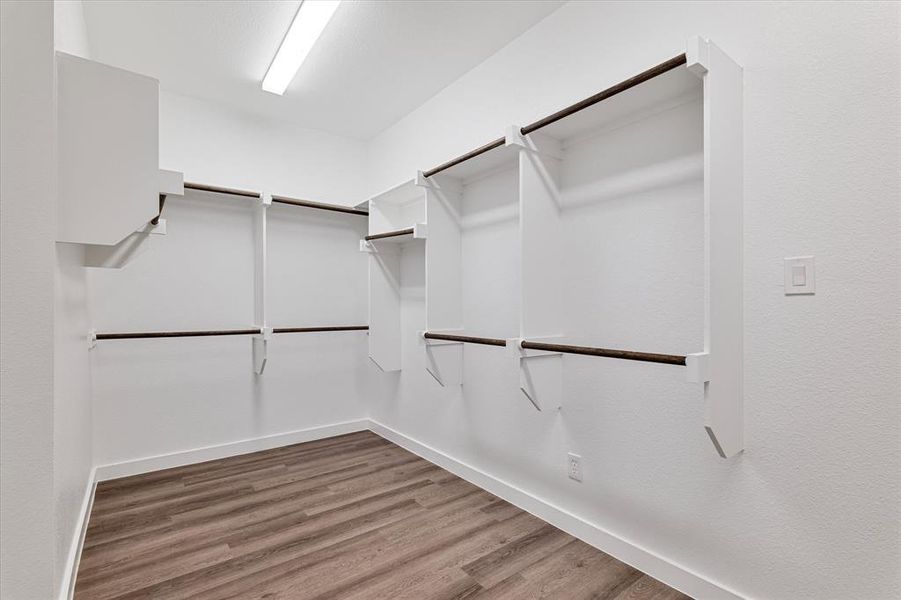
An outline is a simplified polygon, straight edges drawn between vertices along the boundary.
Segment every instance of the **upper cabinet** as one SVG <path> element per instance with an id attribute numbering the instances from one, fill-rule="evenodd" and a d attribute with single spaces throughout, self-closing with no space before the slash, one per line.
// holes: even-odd
<path id="1" fill-rule="evenodd" d="M 155 79 L 62 53 L 57 53 L 58 143 L 58 241 L 85 244 L 114 245 L 141 228 L 158 215 L 160 186 L 159 161 L 159 83 Z"/>

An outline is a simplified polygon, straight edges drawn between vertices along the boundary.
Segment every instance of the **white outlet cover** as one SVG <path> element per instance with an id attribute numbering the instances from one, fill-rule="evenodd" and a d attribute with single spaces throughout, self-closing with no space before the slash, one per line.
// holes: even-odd
<path id="1" fill-rule="evenodd" d="M 581 456 L 573 453 L 568 453 L 567 458 L 567 469 L 569 478 L 581 482 L 582 480 L 582 471 Z"/>
<path id="2" fill-rule="evenodd" d="M 784 279 L 785 295 L 811 295 L 815 293 L 815 262 L 813 256 L 800 256 L 798 257 L 788 257 L 784 259 Z"/>

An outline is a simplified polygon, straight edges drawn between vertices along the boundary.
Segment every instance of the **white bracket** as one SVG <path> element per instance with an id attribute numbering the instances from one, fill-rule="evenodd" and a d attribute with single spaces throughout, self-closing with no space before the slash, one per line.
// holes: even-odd
<path id="1" fill-rule="evenodd" d="M 159 193 L 167 195 L 184 195 L 184 180 L 182 172 L 160 169 L 159 172 Z"/>
<path id="2" fill-rule="evenodd" d="M 87 342 L 87 346 L 89 350 L 93 349 L 96 345 L 97 341 L 97 334 L 96 329 L 92 329 L 88 331 Z"/>
<path id="3" fill-rule="evenodd" d="M 704 352 L 687 355 L 685 364 L 686 368 L 686 381 L 692 383 L 705 383 L 710 380 L 709 369 L 709 354 Z"/>
<path id="4" fill-rule="evenodd" d="M 262 206 L 270 206 L 272 203 L 272 197 L 271 193 L 267 192 L 260 192 L 260 196 L 259 201 Z"/>
<path id="5" fill-rule="evenodd" d="M 463 384 L 463 354 L 464 342 L 428 339 L 424 337 L 425 331 L 419 331 L 417 335 L 420 343 L 424 348 L 426 355 L 426 370 L 442 387 L 457 386 Z M 459 333 L 461 330 L 441 330 L 442 333 Z"/>
<path id="6" fill-rule="evenodd" d="M 539 132 L 534 132 L 528 135 L 521 134 L 521 127 L 517 125 L 510 125 L 505 132 L 505 146 L 515 146 L 520 148 L 529 152 L 556 159 L 563 159 L 563 152 L 561 143 L 556 139 Z"/>
<path id="7" fill-rule="evenodd" d="M 422 171 L 417 171 L 416 175 L 414 179 L 414 185 L 418 187 L 429 188 L 439 188 L 436 182 L 429 178 L 425 177 Z"/>
<path id="8" fill-rule="evenodd" d="M 384 244 L 378 245 L 361 238 L 358 251 L 375 255 L 396 255 L 400 253 L 400 248 L 398 244 Z M 415 226 L 414 228 L 414 238 L 415 236 Z M 425 238 L 424 233 L 421 237 Z"/>
<path id="9" fill-rule="evenodd" d="M 413 229 L 413 239 L 427 239 L 428 227 L 426 223 L 415 223 Z"/>
<path id="10" fill-rule="evenodd" d="M 158 224 L 147 223 L 115 245 L 110 246 L 86 244 L 84 263 L 85 267 L 112 268 L 122 268 L 149 249 L 151 236 L 167 234 L 167 224 L 165 219 L 159 219 Z"/>
<path id="11" fill-rule="evenodd" d="M 693 36 L 687 41 L 686 48 L 686 66 L 689 71 L 700 77 L 704 75 L 708 72 L 709 58 L 709 42 L 699 36 Z"/>
<path id="12" fill-rule="evenodd" d="M 520 390 L 538 411 L 560 409 L 562 405 L 562 354 L 558 352 L 551 352 L 525 349 L 521 348 L 522 338 L 512 338 L 507 340 L 507 349 L 513 361 L 513 365 L 518 377 Z"/>
<path id="13" fill-rule="evenodd" d="M 261 333 L 252 337 L 252 346 L 253 366 L 255 374 L 262 375 L 267 363 L 268 355 L 268 343 L 272 335 L 272 327 L 262 327 Z"/>

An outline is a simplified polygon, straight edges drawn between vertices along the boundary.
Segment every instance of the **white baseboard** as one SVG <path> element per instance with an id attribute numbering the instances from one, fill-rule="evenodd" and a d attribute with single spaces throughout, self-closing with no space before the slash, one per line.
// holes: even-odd
<path id="1" fill-rule="evenodd" d="M 369 429 L 368 418 L 350 421 L 232 442 L 133 460 L 96 467 L 96 481 L 101 481 L 186 465 L 290 445 Z"/>
<path id="2" fill-rule="evenodd" d="M 458 460 L 428 445 L 411 438 L 376 421 L 370 419 L 370 430 L 421 457 L 484 489 L 627 564 L 692 597 L 702 600 L 742 600 L 742 596 L 680 565 L 674 561 L 666 559 L 638 545 L 628 541 L 555 505 L 536 497 L 521 489 Z"/>
<path id="3" fill-rule="evenodd" d="M 82 526 L 73 540 L 68 561 L 68 576 L 62 587 L 60 600 L 71 599 L 80 556 L 97 482 L 127 476 L 233 456 L 360 431 L 369 430 L 382 437 L 480 487 L 672 587 L 701 600 L 742 600 L 743 596 L 670 560 L 660 556 L 605 529 L 519 488 L 454 458 L 430 446 L 370 419 L 356 420 L 290 432 L 100 466 L 92 470 L 92 477 L 82 508 Z"/>
<path id="4" fill-rule="evenodd" d="M 69 549 L 63 571 L 63 576 L 58 595 L 59 600 L 70 600 L 74 595 L 75 579 L 79 564 L 90 515 L 93 503 L 96 486 L 96 468 L 92 468 L 89 474 L 89 480 L 86 485 L 83 500 L 79 511 L 78 526 L 75 531 Z"/>

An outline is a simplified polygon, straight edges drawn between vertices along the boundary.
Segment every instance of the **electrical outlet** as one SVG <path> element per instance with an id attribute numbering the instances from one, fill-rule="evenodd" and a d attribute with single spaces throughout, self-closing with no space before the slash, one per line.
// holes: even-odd
<path id="1" fill-rule="evenodd" d="M 568 453 L 568 477 L 576 481 L 581 482 L 583 478 L 582 471 L 581 456 L 573 453 Z"/>

